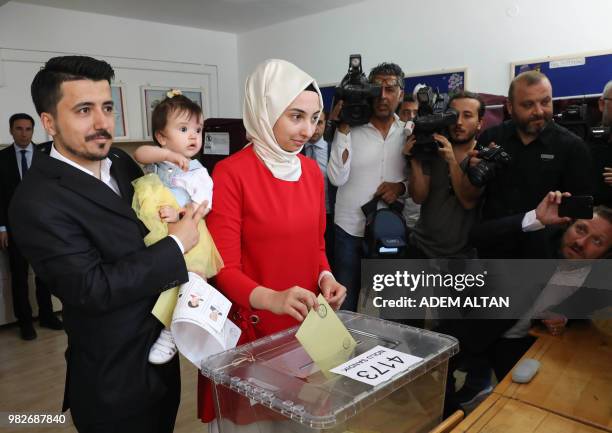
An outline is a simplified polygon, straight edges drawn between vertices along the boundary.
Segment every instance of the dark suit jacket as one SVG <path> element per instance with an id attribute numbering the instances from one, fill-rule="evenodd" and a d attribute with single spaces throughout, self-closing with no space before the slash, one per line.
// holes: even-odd
<path id="1" fill-rule="evenodd" d="M 14 144 L 0 151 L 0 226 L 8 226 L 8 209 L 10 201 L 15 191 L 21 180 L 19 173 L 15 151 Z M 36 162 L 41 152 L 49 154 L 50 148 L 49 142 L 41 145 L 34 145 L 34 152 L 32 158 L 32 165 Z"/>
<path id="2" fill-rule="evenodd" d="M 41 154 L 15 193 L 9 209 L 9 217 L 15 241 L 32 265 L 36 273 L 53 287 L 52 292 L 63 302 L 64 322 L 68 338 L 65 408 L 70 407 L 74 419 L 81 423 L 106 422 L 144 411 L 163 397 L 167 390 L 166 372 L 148 362 L 148 353 L 162 326 L 150 312 L 160 292 L 187 281 L 187 270 L 180 250 L 174 239 L 166 238 L 147 248 L 143 241 L 146 230 L 131 208 L 133 188 L 130 182 L 142 174 L 140 169 L 126 153 L 112 148 L 108 156 L 112 161 L 111 173 L 118 183 L 122 198 L 101 181 L 61 161 Z M 173 375 L 179 384 L 178 362 L 174 362 Z"/>

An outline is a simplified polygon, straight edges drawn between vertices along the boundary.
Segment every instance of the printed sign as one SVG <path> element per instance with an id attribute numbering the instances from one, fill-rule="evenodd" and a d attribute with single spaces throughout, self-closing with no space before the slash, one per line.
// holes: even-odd
<path id="1" fill-rule="evenodd" d="M 376 346 L 368 351 L 352 359 L 337 367 L 330 370 L 331 372 L 343 375 L 358 381 L 375 386 L 388 380 L 423 360 L 422 358 L 411 355 L 381 346 Z"/>

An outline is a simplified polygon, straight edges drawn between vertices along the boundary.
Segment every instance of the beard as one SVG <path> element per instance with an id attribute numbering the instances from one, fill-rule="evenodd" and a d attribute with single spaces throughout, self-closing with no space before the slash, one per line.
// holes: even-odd
<path id="1" fill-rule="evenodd" d="M 608 126 L 608 127 L 612 126 L 612 111 L 609 107 L 610 103 L 608 103 L 602 114 L 602 125 L 604 126 Z"/>
<path id="2" fill-rule="evenodd" d="M 389 102 L 380 103 L 382 102 L 375 100 L 373 106 L 373 116 L 380 120 L 387 120 L 393 116 L 397 107 L 399 105 L 399 101 L 394 108 Z M 379 108 L 379 105 L 383 106 Z"/>
<path id="3" fill-rule="evenodd" d="M 60 138 L 61 146 L 69 153 L 81 159 L 89 161 L 101 161 L 107 158 L 112 142 L 112 136 L 107 130 L 98 130 L 93 134 L 86 136 L 84 140 L 85 143 L 100 138 L 106 138 L 108 141 L 104 143 L 97 143 L 93 149 L 89 149 L 85 146 L 81 149 L 80 149 L 68 143 L 61 139 L 62 135 L 58 127 L 58 135 L 54 139 Z"/>
<path id="4" fill-rule="evenodd" d="M 476 137 L 477 131 L 474 131 L 466 136 L 465 138 L 457 138 L 455 134 L 452 132 L 450 133 L 452 142 L 452 144 L 457 145 L 461 145 L 469 143 Z"/>
<path id="5" fill-rule="evenodd" d="M 520 119 L 515 119 L 515 123 L 518 129 L 526 135 L 534 137 L 539 135 L 548 125 L 552 120 L 552 115 L 544 114 L 541 116 L 534 116 L 530 117 L 526 120 Z M 541 126 L 537 126 L 531 123 L 538 120 L 542 120 L 543 122 Z"/>

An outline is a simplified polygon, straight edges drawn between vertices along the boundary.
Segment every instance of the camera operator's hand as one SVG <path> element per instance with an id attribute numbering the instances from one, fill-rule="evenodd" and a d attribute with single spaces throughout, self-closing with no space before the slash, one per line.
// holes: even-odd
<path id="1" fill-rule="evenodd" d="M 416 143 L 416 137 L 415 135 L 411 135 L 407 138 L 402 151 L 404 155 L 411 157 L 413 156 L 412 154 L 412 150 L 414 146 Z"/>
<path id="2" fill-rule="evenodd" d="M 396 183 L 388 182 L 384 182 L 379 185 L 376 191 L 375 196 L 381 197 L 384 202 L 388 204 L 395 202 L 398 198 L 406 192 L 404 184 L 401 182 Z"/>
<path id="3" fill-rule="evenodd" d="M 450 164 L 456 161 L 456 160 L 452 146 L 449 140 L 445 136 L 438 133 L 434 133 L 433 138 L 442 146 L 438 150 L 438 155 L 442 158 L 448 163 Z"/>
<path id="4" fill-rule="evenodd" d="M 537 207 L 535 211 L 537 220 L 545 226 L 559 224 L 567 223 L 572 220 L 568 217 L 558 217 L 558 211 L 559 205 L 563 197 L 568 197 L 572 195 L 568 192 L 561 193 L 560 191 L 550 191 L 543 199 Z"/>
<path id="5" fill-rule="evenodd" d="M 343 100 L 339 100 L 333 108 L 331 112 L 330 111 L 328 120 L 339 122 L 340 120 L 340 115 L 343 105 Z"/>
<path id="6" fill-rule="evenodd" d="M 476 149 L 472 149 L 474 150 L 471 150 L 466 154 L 470 157 L 469 162 L 469 167 L 472 168 L 478 165 L 482 160 L 483 159 L 478 158 L 479 151 Z M 498 147 L 495 142 L 491 142 L 487 147 L 489 148 L 493 148 Z"/>
<path id="7" fill-rule="evenodd" d="M 344 122 L 340 122 L 340 115 L 343 105 L 343 101 L 339 100 L 333 108 L 329 116 L 329 120 L 336 122 L 338 122 L 337 130 L 346 135 L 350 132 L 350 126 Z"/>
<path id="8" fill-rule="evenodd" d="M 612 167 L 604 167 L 603 178 L 604 176 L 604 183 L 610 186 L 612 186 Z"/>

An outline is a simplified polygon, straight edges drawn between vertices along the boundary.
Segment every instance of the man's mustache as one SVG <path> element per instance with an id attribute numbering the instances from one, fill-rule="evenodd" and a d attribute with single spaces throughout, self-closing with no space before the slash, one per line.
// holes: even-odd
<path id="1" fill-rule="evenodd" d="M 86 142 L 102 138 L 108 139 L 112 139 L 112 135 L 106 130 L 99 130 L 94 133 L 94 134 L 86 136 L 85 139 Z"/>

